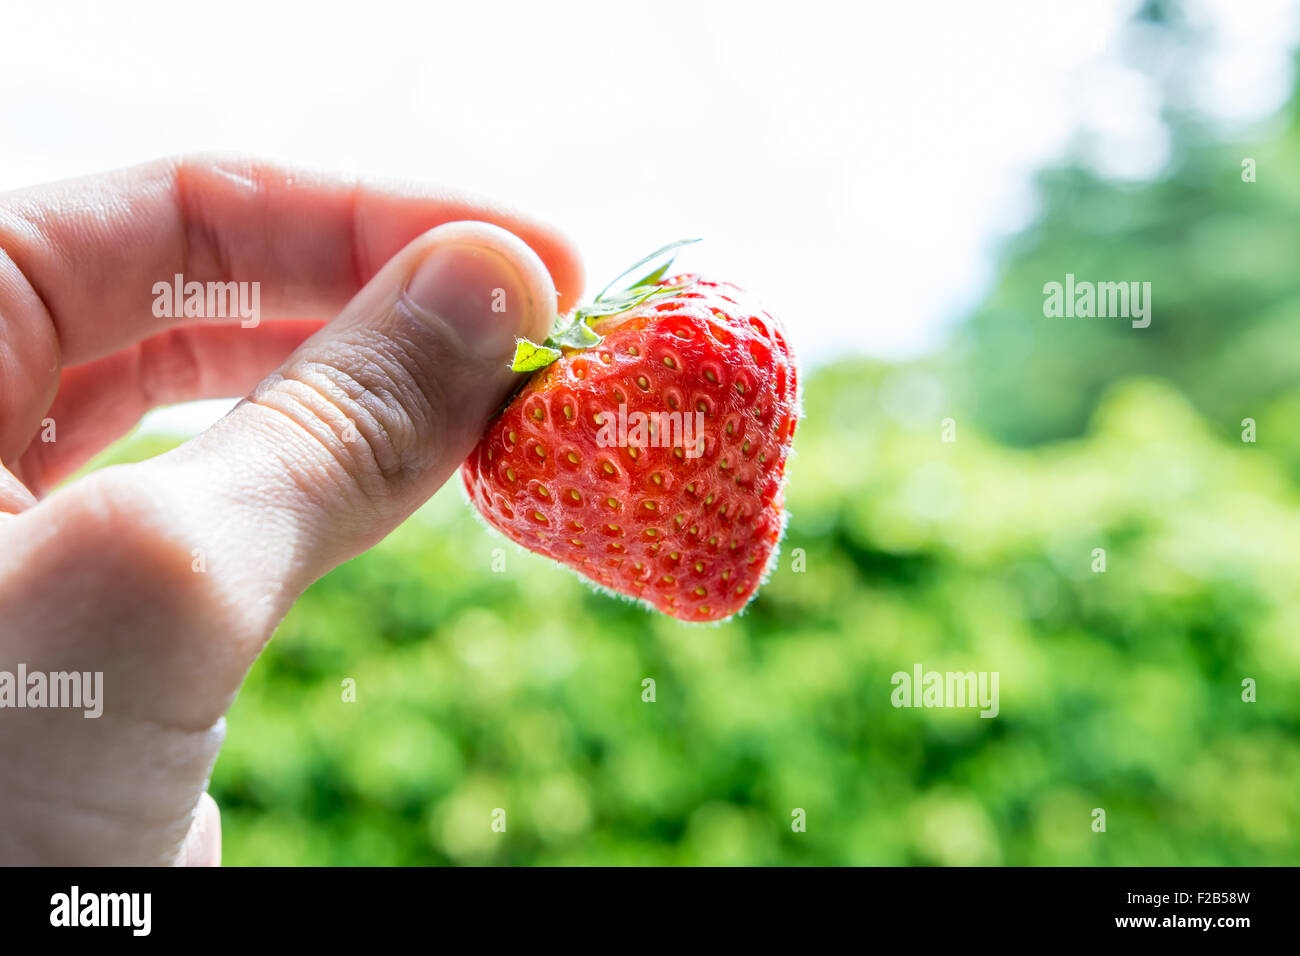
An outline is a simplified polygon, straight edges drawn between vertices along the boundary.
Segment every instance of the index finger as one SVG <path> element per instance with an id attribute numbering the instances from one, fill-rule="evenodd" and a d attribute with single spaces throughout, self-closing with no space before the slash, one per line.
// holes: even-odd
<path id="1" fill-rule="evenodd" d="M 500 226 L 521 237 L 548 266 L 565 309 L 580 295 L 581 269 L 577 254 L 558 231 L 491 201 L 444 188 L 395 183 L 371 183 L 336 175 L 300 171 L 240 157 L 198 156 L 167 159 L 106 174 L 41 186 L 0 196 L 0 246 L 40 298 L 57 331 L 64 365 L 79 364 L 105 355 L 176 322 L 152 316 L 153 285 L 181 273 L 187 282 L 261 281 L 262 306 L 273 316 L 324 318 L 339 310 L 388 260 L 415 237 L 445 222 L 480 219 Z M 9 316 L 12 304 L 0 299 L 0 315 Z"/>
<path id="2" fill-rule="evenodd" d="M 61 367 L 91 362 L 187 320 L 154 316 L 155 284 L 182 276 L 185 283 L 257 282 L 261 310 L 267 318 L 330 318 L 389 260 L 412 239 L 448 221 L 479 220 L 499 225 L 523 239 L 540 257 L 554 280 L 561 312 L 573 304 L 581 293 L 582 273 L 577 253 L 559 231 L 490 201 L 447 189 L 396 183 L 369 183 L 348 177 L 300 171 L 240 157 L 200 156 L 168 159 L 105 174 L 0 195 L 0 365 L 11 388 L 0 405 L 0 449 L 23 448 L 52 399 Z"/>

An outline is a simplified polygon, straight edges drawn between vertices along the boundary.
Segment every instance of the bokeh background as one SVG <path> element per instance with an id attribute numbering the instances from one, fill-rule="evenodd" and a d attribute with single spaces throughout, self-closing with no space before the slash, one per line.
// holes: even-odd
<path id="1" fill-rule="evenodd" d="M 1025 4 L 847 13 L 815 5 L 552 6 L 398 13 L 380 4 L 358 24 L 285 21 L 276 43 L 239 11 L 164 39 L 149 16 L 124 28 L 101 12 L 16 14 L 34 28 L 63 29 L 67 65 L 26 62 L 51 45 L 1 65 L 0 123 L 16 134 L 1 171 L 6 187 L 192 147 L 227 146 L 344 168 L 454 181 L 513 198 L 572 228 L 596 281 L 667 238 L 704 234 L 685 265 L 730 274 L 768 298 L 804 359 L 804 412 L 788 477 L 791 521 L 780 564 L 747 615 L 715 628 L 689 627 L 607 597 L 482 528 L 454 487 L 445 489 L 385 543 L 316 583 L 289 615 L 237 699 L 211 789 L 223 809 L 226 864 L 1300 864 L 1300 116 L 1293 58 L 1297 19 L 1292 4 L 1135 3 Z M 1043 317 L 1043 286 L 1064 277 L 1152 283 L 1153 323 Z M 925 669 L 1000 672 L 1000 713 L 891 707 L 891 673 Z M 98 463 L 146 457 L 222 411 L 203 405 L 158 414 Z M 111 70 L 95 30 L 153 49 L 156 57 Z M 1258 701 L 1242 702 L 1242 679 L 1256 680 Z M 507 832 L 492 832 L 493 809 L 507 810 Z M 807 832 L 792 832 L 792 809 L 806 810 Z M 1093 548 L 1106 549 L 1106 573 L 1093 573 Z M 1107 811 L 1106 833 L 1093 832 L 1093 807 Z M 656 702 L 642 702 L 643 679 L 656 680 Z"/>

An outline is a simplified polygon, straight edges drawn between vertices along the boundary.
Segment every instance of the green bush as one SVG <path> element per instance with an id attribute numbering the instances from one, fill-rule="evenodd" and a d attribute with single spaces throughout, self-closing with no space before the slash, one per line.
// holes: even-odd
<path id="1" fill-rule="evenodd" d="M 289 615 L 237 700 L 211 789 L 223 808 L 228 864 L 636 864 L 1293 864 L 1300 860 L 1300 594 L 1300 509 L 1285 467 L 1260 444 L 1225 441 L 1168 385 L 1137 380 L 1108 392 L 1084 438 L 1023 451 L 994 445 L 958 422 L 957 442 L 942 442 L 938 415 L 920 423 L 898 413 L 897 391 L 921 390 L 943 406 L 945 386 L 928 371 L 849 363 L 812 377 L 788 491 L 792 518 L 780 565 L 747 615 L 717 627 L 686 626 L 594 592 L 568 572 L 511 546 L 476 522 L 455 486 L 446 489 L 389 540 L 315 584 Z M 894 709 L 890 675 L 919 663 L 929 670 L 999 671 L 1001 714 L 991 721 L 968 709 Z M 1241 681 L 1258 681 L 1258 703 L 1243 703 Z M 1107 833 L 1093 833 L 1091 810 L 1107 810 Z M 807 811 L 807 832 L 792 832 L 793 809 Z M 1106 573 L 1091 571 L 1096 547 L 1106 548 Z M 656 702 L 642 702 L 643 679 L 656 680 Z M 506 810 L 506 832 L 491 830 L 494 809 Z M 493 548 L 505 549 L 505 572 L 493 572 Z M 356 702 L 343 701 L 344 680 L 355 680 Z M 802 549 L 807 570 L 792 571 L 794 549 Z"/>

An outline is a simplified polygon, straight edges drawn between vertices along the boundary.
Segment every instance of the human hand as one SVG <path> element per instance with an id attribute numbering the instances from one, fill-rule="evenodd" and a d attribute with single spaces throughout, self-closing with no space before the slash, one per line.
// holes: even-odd
<path id="1" fill-rule="evenodd" d="M 246 672 L 289 607 L 310 582 L 384 538 L 452 474 L 519 377 L 508 370 L 516 336 L 544 339 L 556 310 L 570 307 L 582 289 L 578 256 L 556 232 L 502 209 L 454 194 L 365 185 L 233 159 L 203 158 L 158 163 L 0 196 L 0 673 L 102 672 L 102 716 L 88 720 L 81 709 L 0 709 L 0 864 L 215 864 L 221 859 L 218 809 L 204 791 L 224 734 L 224 716 Z M 155 405 L 245 394 L 247 398 L 207 432 L 154 460 L 102 469 L 42 497 Z M 156 317 L 154 286 L 179 274 L 188 282 L 260 282 L 265 322 Z"/>

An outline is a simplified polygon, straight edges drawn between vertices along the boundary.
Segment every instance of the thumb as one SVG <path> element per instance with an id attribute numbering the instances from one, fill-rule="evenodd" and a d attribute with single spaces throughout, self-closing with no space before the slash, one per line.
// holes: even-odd
<path id="1" fill-rule="evenodd" d="M 380 541 L 443 484 L 470 452 L 488 421 L 522 378 L 508 368 L 517 336 L 541 340 L 548 334 L 556 306 L 556 292 L 544 264 L 521 240 L 500 228 L 476 221 L 443 225 L 419 237 L 393 258 L 330 324 L 308 340 L 226 417 L 194 440 L 153 461 L 150 487 L 170 500 L 170 511 L 183 510 L 190 540 L 204 550 L 209 581 L 218 582 L 230 600 L 267 618 L 247 622 L 257 647 L 302 589 L 322 574 Z"/>

